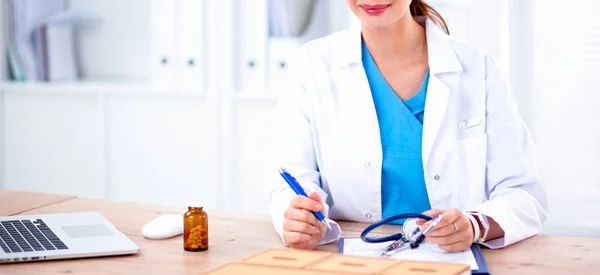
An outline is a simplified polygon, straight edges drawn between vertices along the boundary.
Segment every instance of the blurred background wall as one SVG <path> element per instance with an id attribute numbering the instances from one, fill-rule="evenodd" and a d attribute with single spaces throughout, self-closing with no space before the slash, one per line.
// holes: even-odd
<path id="1" fill-rule="evenodd" d="M 251 213 L 267 213 L 267 206 L 260 173 L 269 119 L 279 93 L 286 91 L 280 77 L 289 69 L 288 55 L 301 43 L 359 24 L 341 0 L 229 0 L 209 1 L 187 0 L 162 1 L 158 0 L 1 0 L 0 23 L 0 188 L 65 193 L 88 197 L 184 206 L 189 199 L 202 201 L 206 208 Z M 488 0 L 429 0 L 448 21 L 452 34 L 487 48 L 499 59 L 517 99 L 521 113 L 536 142 L 540 169 L 550 200 L 551 216 L 543 233 L 594 236 L 600 236 L 600 113 L 596 107 L 600 100 L 597 84 L 600 74 L 600 2 L 591 0 L 558 1 Z"/>

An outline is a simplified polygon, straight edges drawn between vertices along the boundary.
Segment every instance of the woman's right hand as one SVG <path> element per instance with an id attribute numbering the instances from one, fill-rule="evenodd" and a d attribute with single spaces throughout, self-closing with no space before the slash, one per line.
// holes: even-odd
<path id="1" fill-rule="evenodd" d="M 315 192 L 311 193 L 309 198 L 302 196 L 297 196 L 291 201 L 289 206 L 284 213 L 285 219 L 283 225 L 283 239 L 290 247 L 298 249 L 314 250 L 318 246 L 325 235 L 327 229 L 326 225 L 319 221 L 315 216 L 312 211 L 325 211 L 320 196 Z"/>

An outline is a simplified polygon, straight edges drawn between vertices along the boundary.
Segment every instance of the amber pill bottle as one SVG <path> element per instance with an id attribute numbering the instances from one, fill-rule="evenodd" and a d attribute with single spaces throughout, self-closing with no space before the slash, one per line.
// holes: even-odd
<path id="1" fill-rule="evenodd" d="M 208 215 L 203 209 L 202 205 L 198 203 L 188 203 L 188 211 L 184 215 L 184 250 L 189 251 L 204 251 L 208 249 Z"/>

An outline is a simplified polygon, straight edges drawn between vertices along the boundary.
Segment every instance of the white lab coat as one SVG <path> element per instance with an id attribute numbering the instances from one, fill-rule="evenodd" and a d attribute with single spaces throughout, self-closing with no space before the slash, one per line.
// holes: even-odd
<path id="1" fill-rule="evenodd" d="M 500 67 L 491 54 L 480 48 L 449 36 L 427 19 L 426 29 L 430 74 L 424 116 L 422 143 L 422 156 L 426 186 L 431 206 L 440 209 L 454 208 L 481 212 L 497 221 L 506 234 L 503 238 L 489 241 L 483 244 L 491 248 L 500 248 L 537 234 L 547 218 L 547 202 L 537 169 L 533 142 L 520 117 L 515 100 L 501 74 Z M 381 182 L 382 152 L 377 117 L 368 82 L 361 63 L 361 42 L 360 29 L 349 29 L 307 43 L 300 48 L 294 64 L 287 90 L 283 91 L 274 114 L 265 179 L 268 188 L 273 225 L 280 236 L 283 231 L 284 212 L 294 194 L 278 173 L 278 167 L 285 167 L 303 185 L 307 192 L 318 191 L 326 203 L 326 215 L 331 221 L 342 220 L 371 223 L 382 218 L 381 199 Z M 333 229 L 328 230 L 322 244 L 339 239 L 341 231 L 336 222 Z"/>

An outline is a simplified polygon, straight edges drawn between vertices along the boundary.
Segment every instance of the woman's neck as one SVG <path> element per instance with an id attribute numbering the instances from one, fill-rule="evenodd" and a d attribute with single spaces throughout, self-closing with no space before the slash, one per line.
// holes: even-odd
<path id="1" fill-rule="evenodd" d="M 385 29 L 373 29 L 363 26 L 362 31 L 363 38 L 371 54 L 375 59 L 382 60 L 400 60 L 407 61 L 416 58 L 420 58 L 423 54 L 427 55 L 425 29 L 409 15 L 406 15 L 393 26 Z"/>

